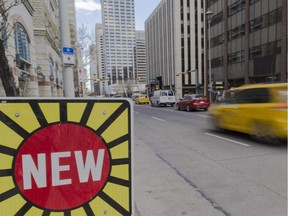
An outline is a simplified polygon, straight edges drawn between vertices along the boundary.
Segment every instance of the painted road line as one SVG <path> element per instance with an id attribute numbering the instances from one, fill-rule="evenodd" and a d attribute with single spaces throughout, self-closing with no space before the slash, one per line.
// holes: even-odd
<path id="1" fill-rule="evenodd" d="M 165 120 L 155 117 L 151 117 L 154 119 L 160 121 L 165 122 Z"/>
<path id="2" fill-rule="evenodd" d="M 177 110 L 168 109 L 166 109 L 163 107 L 158 107 L 150 106 L 146 106 L 147 108 L 154 109 L 160 109 L 162 110 L 160 111 L 174 112 Z M 160 108 L 164 108 L 162 109 Z"/>
<path id="3" fill-rule="evenodd" d="M 208 118 L 212 118 L 212 117 L 208 115 L 204 115 L 200 114 L 197 116 Z"/>
<path id="4" fill-rule="evenodd" d="M 135 111 L 134 112 L 134 113 L 139 114 L 139 112 Z"/>
<path id="5" fill-rule="evenodd" d="M 165 111 L 170 112 L 175 112 L 175 110 L 166 109 L 162 109 Z"/>
<path id="6" fill-rule="evenodd" d="M 221 139 L 226 141 L 235 143 L 236 144 L 244 146 L 249 147 L 250 145 L 240 142 L 230 139 L 219 136 L 212 134 L 208 133 L 204 133 L 207 135 Z"/>

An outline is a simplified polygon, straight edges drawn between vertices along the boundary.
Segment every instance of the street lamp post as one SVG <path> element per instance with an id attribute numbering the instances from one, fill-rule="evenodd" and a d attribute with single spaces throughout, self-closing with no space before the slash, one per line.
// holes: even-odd
<path id="1" fill-rule="evenodd" d="M 181 78 L 179 83 L 179 79 L 178 81 L 177 77 L 181 76 L 180 77 L 182 76 L 179 75 L 184 75 L 190 73 L 195 72 L 195 84 L 196 94 L 200 93 L 199 92 L 199 83 L 198 79 L 199 81 L 198 69 L 196 68 L 195 70 L 191 70 L 183 72 L 180 72 L 176 73 L 176 94 L 177 94 L 176 97 L 178 99 L 182 97 L 182 80 Z"/>
<path id="2" fill-rule="evenodd" d="M 187 73 L 185 72 L 178 72 L 177 74 L 176 72 L 175 85 L 176 95 L 175 95 L 177 100 L 181 99 L 182 97 L 182 80 L 181 75 Z"/>
<path id="3" fill-rule="evenodd" d="M 206 14 L 208 21 L 208 51 L 209 49 L 208 53 L 209 67 L 208 72 L 209 70 L 209 79 L 208 86 L 209 98 L 210 102 L 212 98 L 211 94 L 212 90 L 212 82 L 211 65 L 211 22 L 213 13 L 211 11 L 207 11 Z"/>
<path id="4" fill-rule="evenodd" d="M 189 73 L 195 72 L 195 86 L 196 94 L 200 93 L 199 92 L 199 87 L 198 89 L 199 85 L 199 80 L 198 69 L 197 68 L 194 70 L 186 71 Z"/>

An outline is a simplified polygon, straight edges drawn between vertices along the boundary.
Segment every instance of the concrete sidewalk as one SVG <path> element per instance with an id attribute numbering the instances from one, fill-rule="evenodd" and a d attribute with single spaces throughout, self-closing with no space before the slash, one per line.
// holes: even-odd
<path id="1" fill-rule="evenodd" d="M 135 203 L 134 216 L 183 216 L 181 215 L 190 216 L 223 216 L 225 214 L 215 208 L 212 202 L 208 200 L 182 177 L 162 159 L 148 146 L 140 140 L 135 137 L 134 148 L 134 199 Z"/>

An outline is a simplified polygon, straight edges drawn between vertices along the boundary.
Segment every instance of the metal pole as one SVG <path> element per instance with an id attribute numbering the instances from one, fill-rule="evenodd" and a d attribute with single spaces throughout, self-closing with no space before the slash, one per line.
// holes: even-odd
<path id="1" fill-rule="evenodd" d="M 211 67 L 211 20 L 209 17 L 208 22 L 208 40 L 209 46 L 208 44 L 209 48 L 209 83 L 208 85 L 209 97 L 210 102 L 212 99 L 212 94 L 211 96 L 212 90 L 212 82 Z"/>
<path id="2" fill-rule="evenodd" d="M 199 85 L 198 78 L 199 80 L 198 75 L 198 70 L 196 67 L 195 71 L 195 75 L 196 83 L 195 81 L 196 85 L 196 94 L 199 94 L 199 92 L 198 89 L 199 91 L 198 86 Z"/>
<path id="3" fill-rule="evenodd" d="M 68 11 L 68 5 L 71 4 L 71 0 L 60 0 L 59 3 L 60 22 L 61 38 L 61 43 L 62 47 L 71 47 L 70 34 L 69 18 Z M 63 65 L 63 78 L 64 96 L 67 97 L 75 97 L 74 86 L 74 80 L 73 67 Z"/>

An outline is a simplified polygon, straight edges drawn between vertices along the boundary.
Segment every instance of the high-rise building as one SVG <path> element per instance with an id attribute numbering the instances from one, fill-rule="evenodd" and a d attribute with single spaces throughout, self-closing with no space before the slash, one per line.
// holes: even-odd
<path id="1" fill-rule="evenodd" d="M 135 21 L 134 4 L 134 0 L 101 0 L 102 12 L 102 18 L 104 45 L 105 65 L 105 77 L 109 77 L 108 85 L 117 84 L 123 85 L 128 80 L 135 77 L 134 62 L 134 58 L 133 49 L 135 45 Z"/>
<path id="2" fill-rule="evenodd" d="M 97 74 L 96 75 L 99 80 L 100 94 L 103 95 L 104 93 L 105 76 L 104 59 L 104 52 L 103 35 L 102 24 L 98 23 L 96 25 L 96 35 L 96 59 L 97 65 L 96 63 L 97 68 L 96 70 Z"/>
<path id="3" fill-rule="evenodd" d="M 146 84 L 147 82 L 146 60 L 146 55 L 145 36 L 145 31 L 136 31 L 136 44 L 134 48 L 134 52 L 135 56 L 134 58 L 135 64 L 135 69 L 137 81 L 138 83 L 142 83 Z"/>
<path id="4" fill-rule="evenodd" d="M 146 40 L 147 69 L 149 76 L 149 80 L 151 83 L 151 88 L 172 89 L 176 91 L 177 98 L 181 98 L 184 93 L 203 92 L 203 88 L 206 78 L 205 73 L 206 63 L 204 52 L 204 38 L 205 33 L 204 24 L 204 0 L 162 0 L 157 7 L 145 22 Z M 199 85 L 199 89 L 195 87 L 197 83 Z"/>
<path id="5" fill-rule="evenodd" d="M 250 83 L 287 81 L 287 0 L 237 0 L 233 1 L 223 0 L 207 0 L 207 10 L 214 13 L 211 22 L 211 52 L 212 82 L 215 88 L 218 82 L 228 88 Z"/>

